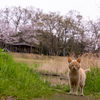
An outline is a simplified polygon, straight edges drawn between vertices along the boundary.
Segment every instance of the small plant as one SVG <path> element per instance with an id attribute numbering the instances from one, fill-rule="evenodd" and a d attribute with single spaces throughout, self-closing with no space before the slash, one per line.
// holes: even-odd
<path id="1" fill-rule="evenodd" d="M 66 74 L 69 72 L 65 71 L 65 75 Z"/>
<path id="2" fill-rule="evenodd" d="M 77 55 L 80 55 L 82 53 L 79 51 L 77 51 Z"/>
<path id="3" fill-rule="evenodd" d="M 35 55 L 36 54 L 39 54 L 39 51 L 38 50 L 34 50 Z"/>
<path id="4" fill-rule="evenodd" d="M 0 48 L 0 52 L 3 52 L 3 49 Z"/>
<path id="5" fill-rule="evenodd" d="M 34 64 L 34 68 L 38 68 L 39 66 L 39 64 L 35 63 Z"/>
<path id="6" fill-rule="evenodd" d="M 63 85 L 59 84 L 55 86 L 55 89 L 59 89 L 63 91 L 64 92 L 70 92 L 70 86 L 68 85 Z"/>

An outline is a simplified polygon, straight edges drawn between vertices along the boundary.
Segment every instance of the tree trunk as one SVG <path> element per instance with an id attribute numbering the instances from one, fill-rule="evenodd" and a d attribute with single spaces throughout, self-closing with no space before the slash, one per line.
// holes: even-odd
<path id="1" fill-rule="evenodd" d="M 32 53 L 32 46 L 31 44 L 31 49 L 30 53 Z"/>

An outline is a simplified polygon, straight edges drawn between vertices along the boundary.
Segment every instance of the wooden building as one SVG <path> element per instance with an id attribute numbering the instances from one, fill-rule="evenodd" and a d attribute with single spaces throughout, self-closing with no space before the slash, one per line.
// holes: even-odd
<path id="1" fill-rule="evenodd" d="M 32 45 L 25 43 L 18 43 L 14 44 L 10 44 L 8 47 L 8 48 L 11 52 L 15 52 L 26 53 L 34 53 L 35 46 L 33 45 Z"/>

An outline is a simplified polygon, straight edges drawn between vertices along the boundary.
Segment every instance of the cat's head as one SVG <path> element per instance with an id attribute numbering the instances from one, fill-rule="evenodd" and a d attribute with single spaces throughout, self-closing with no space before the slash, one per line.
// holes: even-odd
<path id="1" fill-rule="evenodd" d="M 70 70 L 75 71 L 79 70 L 80 69 L 80 65 L 81 59 L 80 57 L 78 60 L 72 60 L 69 58 L 68 57 L 69 66 L 68 66 Z"/>

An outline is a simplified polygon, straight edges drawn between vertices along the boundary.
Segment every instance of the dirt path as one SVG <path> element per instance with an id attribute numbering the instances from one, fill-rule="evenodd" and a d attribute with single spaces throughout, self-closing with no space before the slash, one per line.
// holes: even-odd
<path id="1" fill-rule="evenodd" d="M 91 97 L 81 96 L 77 96 L 65 94 L 57 94 L 57 93 L 47 98 L 43 97 L 44 98 L 40 98 L 26 99 L 27 100 L 95 100 L 95 99 Z M 0 99 L 1 100 L 16 100 L 16 99 L 10 96 L 8 96 L 8 97 Z"/>
<path id="2" fill-rule="evenodd" d="M 52 96 L 47 98 L 36 98 L 31 100 L 96 100 L 91 97 L 81 96 L 77 96 L 65 94 L 56 94 Z"/>

